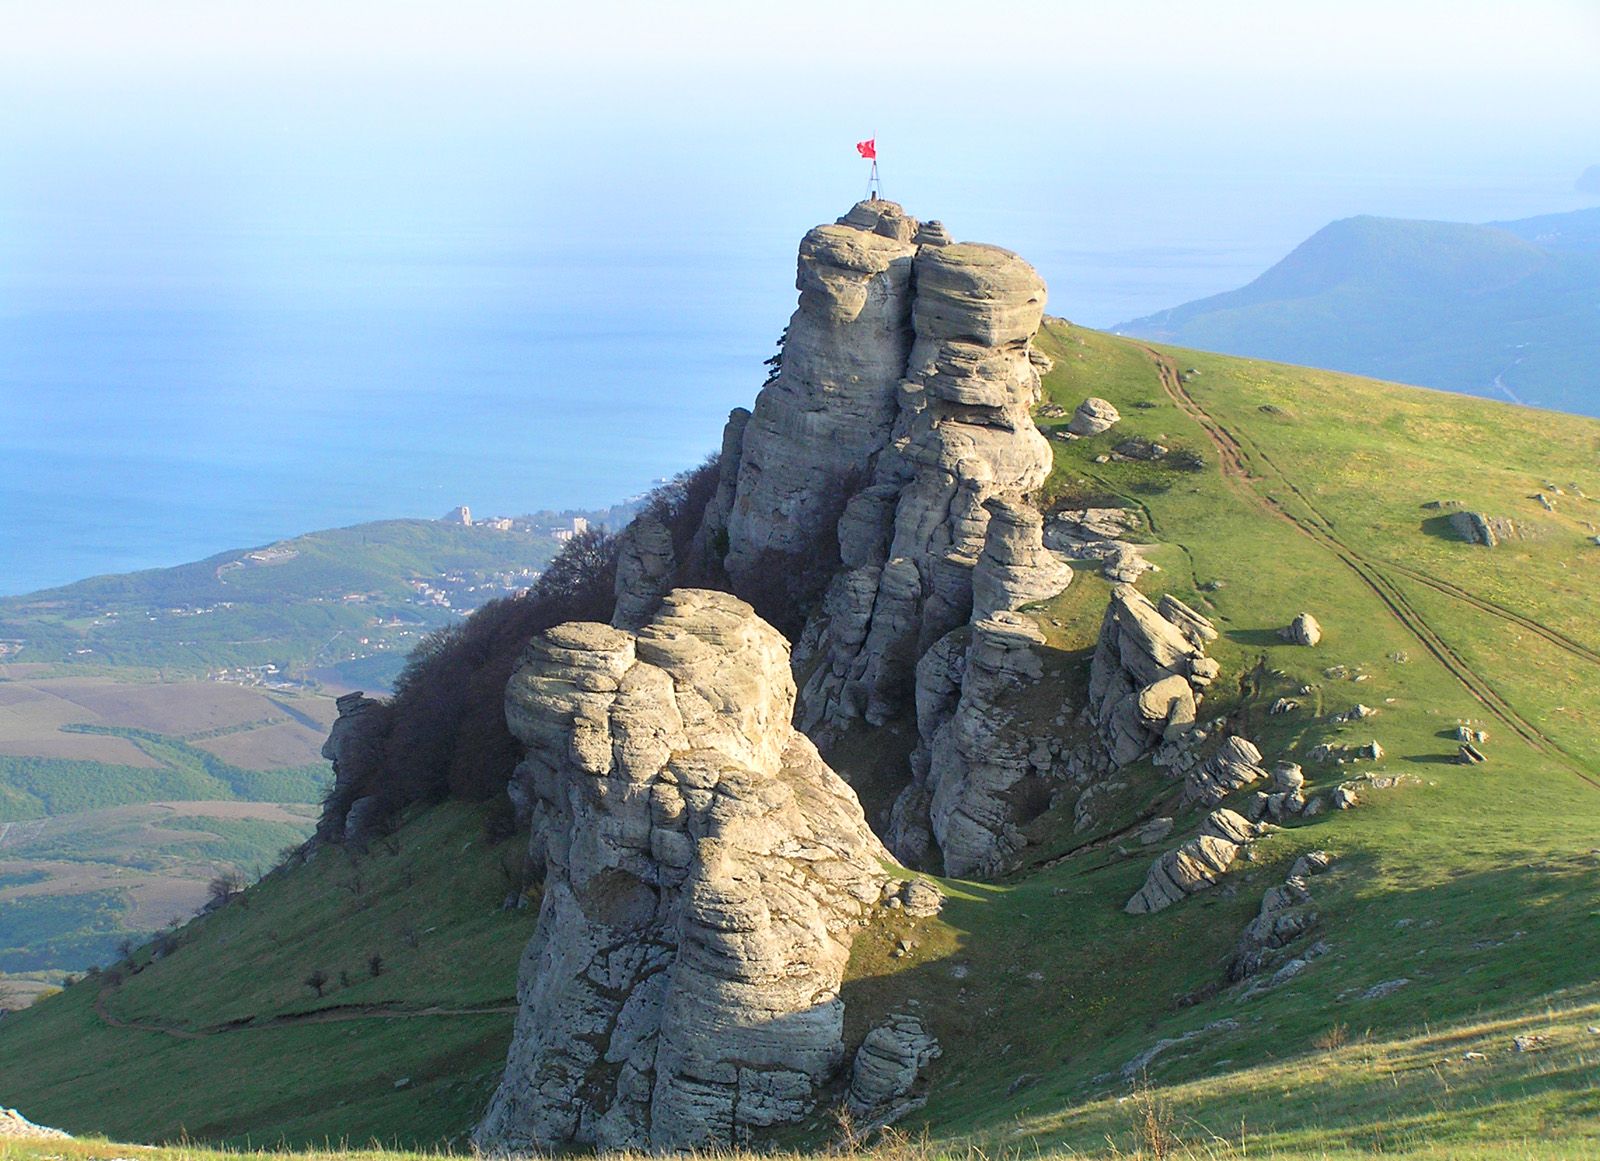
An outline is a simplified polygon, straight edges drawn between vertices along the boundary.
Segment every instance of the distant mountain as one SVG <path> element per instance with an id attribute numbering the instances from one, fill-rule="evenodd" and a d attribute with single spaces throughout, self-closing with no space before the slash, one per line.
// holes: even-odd
<path id="1" fill-rule="evenodd" d="M 1575 188 L 1578 192 L 1600 194 L 1600 165 L 1594 165 L 1587 168 L 1579 177 L 1575 183 Z"/>
<path id="2" fill-rule="evenodd" d="M 1207 350 L 1314 366 L 1589 414 L 1600 412 L 1600 208 L 1480 225 L 1357 216 L 1327 225 L 1247 286 L 1118 325 L 1117 333 Z"/>

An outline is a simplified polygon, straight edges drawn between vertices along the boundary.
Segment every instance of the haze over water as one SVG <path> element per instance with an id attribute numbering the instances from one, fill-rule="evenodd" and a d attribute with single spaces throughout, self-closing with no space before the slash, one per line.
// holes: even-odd
<path id="1" fill-rule="evenodd" d="M 1040 33 L 964 63 L 955 8 L 907 6 L 921 41 L 875 44 L 843 6 L 729 31 L 733 9 L 710 4 L 648 52 L 631 42 L 583 70 L 561 56 L 595 28 L 550 28 L 513 7 L 479 3 L 444 24 L 444 6 L 404 6 L 416 18 L 373 52 L 369 37 L 399 10 L 351 3 L 325 60 L 296 55 L 293 23 L 241 33 L 193 23 L 203 8 L 163 4 L 191 31 L 138 68 L 119 65 L 113 25 L 98 42 L 41 18 L 0 59 L 0 96 L 19 116 L 0 123 L 0 592 L 21 592 L 97 573 L 168 564 L 323 527 L 393 516 L 438 516 L 461 502 L 482 514 L 607 505 L 712 451 L 729 407 L 750 404 L 793 303 L 793 248 L 806 228 L 844 212 L 865 190 L 852 142 L 877 134 L 887 194 L 963 238 L 1007 245 L 1035 262 L 1051 286 L 1051 312 L 1099 326 L 1242 284 L 1329 220 L 1358 213 L 1479 221 L 1575 208 L 1572 177 L 1600 158 L 1600 90 L 1567 57 L 1600 44 L 1585 8 L 1551 3 L 1545 16 L 1580 42 L 1533 78 L 1508 66 L 1452 88 L 1434 61 L 1395 54 L 1336 91 L 1337 43 L 1323 74 L 1263 64 L 1252 74 L 1169 4 L 1135 5 L 1127 24 L 1055 19 L 1024 4 L 990 13 Z M 1389 30 L 1422 45 L 1426 4 Z M 807 21 L 838 34 L 796 49 Z M 1268 28 L 1288 45 L 1315 24 Z M 626 5 L 600 5 L 600 18 L 639 16 Z M 113 7 L 64 5 L 114 22 Z M 970 84 L 937 84 L 969 67 Z M 1439 45 L 1458 57 L 1479 41 Z"/>

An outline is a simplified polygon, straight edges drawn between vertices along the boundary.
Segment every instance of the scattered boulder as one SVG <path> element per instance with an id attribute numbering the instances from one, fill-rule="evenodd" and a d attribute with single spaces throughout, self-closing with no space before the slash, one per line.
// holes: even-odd
<path id="1" fill-rule="evenodd" d="M 906 914 L 918 918 L 935 917 L 941 911 L 945 901 L 945 896 L 935 884 L 925 879 L 915 878 L 903 882 L 894 897 L 899 899 Z"/>
<path id="2" fill-rule="evenodd" d="M 1280 636 L 1291 644 L 1303 646 L 1316 646 L 1322 638 L 1322 630 L 1316 618 L 1310 612 L 1301 612 L 1295 616 L 1289 625 L 1279 631 Z"/>
<path id="3" fill-rule="evenodd" d="M 1506 541 L 1521 538 L 1522 532 L 1516 523 L 1508 518 L 1490 516 L 1478 511 L 1456 511 L 1449 518 L 1452 529 L 1466 542 L 1493 548 Z"/>
<path id="4" fill-rule="evenodd" d="M 1260 751 L 1253 743 L 1239 736 L 1229 736 L 1210 758 L 1189 771 L 1185 780 L 1185 800 L 1205 806 L 1215 805 L 1231 794 L 1267 777 Z"/>
<path id="5" fill-rule="evenodd" d="M 854 1058 L 847 1100 L 853 1117 L 869 1119 L 879 1126 L 911 1109 L 898 1107 L 910 1095 L 925 1068 L 943 1053 L 937 1040 L 916 1015 L 896 1012 L 868 1032 Z"/>
<path id="6" fill-rule="evenodd" d="M 1457 760 L 1458 764 L 1467 765 L 1480 765 L 1486 762 L 1486 755 L 1472 743 L 1463 743 L 1458 749 Z"/>
<path id="7" fill-rule="evenodd" d="M 1151 867 L 1145 883 L 1123 908 L 1128 914 L 1148 914 L 1162 910 L 1185 897 L 1213 886 L 1251 841 L 1261 833 L 1261 827 L 1233 811 L 1220 809 L 1211 812 L 1202 823 L 1198 834 L 1176 849 L 1160 856 Z"/>
<path id="8" fill-rule="evenodd" d="M 1114 405 L 1102 398 L 1091 397 L 1084 400 L 1077 408 L 1068 426 L 1068 431 L 1079 437 L 1091 437 L 1103 433 L 1120 421 L 1121 417 Z"/>

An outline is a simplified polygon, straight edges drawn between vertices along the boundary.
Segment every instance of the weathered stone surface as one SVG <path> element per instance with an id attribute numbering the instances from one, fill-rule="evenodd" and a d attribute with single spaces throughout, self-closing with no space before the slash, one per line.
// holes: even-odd
<path id="1" fill-rule="evenodd" d="M 365 772 L 372 770 L 381 761 L 387 728 L 383 718 L 383 702 L 368 697 L 360 690 L 339 697 L 335 703 L 338 714 L 320 751 L 321 756 L 333 763 L 334 787 L 329 800 L 347 801 L 350 797 L 352 784 Z M 371 821 L 371 808 L 357 812 L 353 803 L 343 814 L 329 810 L 324 812 L 318 828 L 318 838 L 326 840 L 358 839 L 364 825 Z"/>
<path id="2" fill-rule="evenodd" d="M 1128 914 L 1147 914 L 1162 910 L 1188 895 L 1207 889 L 1229 868 L 1247 844 L 1261 832 L 1259 827 L 1232 811 L 1216 809 L 1203 821 L 1199 833 L 1176 849 L 1160 856 L 1151 867 L 1145 883 L 1123 908 Z"/>
<path id="3" fill-rule="evenodd" d="M 1279 631 L 1282 638 L 1292 644 L 1304 646 L 1315 646 L 1321 641 L 1322 631 L 1316 618 L 1308 612 L 1301 612 L 1295 616 L 1289 625 Z"/>
<path id="4" fill-rule="evenodd" d="M 0 1139 L 64 1140 L 70 1139 L 70 1135 L 63 1131 L 34 1124 L 15 1109 L 0 1107 Z"/>
<path id="5" fill-rule="evenodd" d="M 608 1149 L 677 1149 L 735 1141 L 756 1128 L 801 1117 L 813 1106 L 815 1089 L 842 1061 L 840 981 L 854 930 L 883 896 L 885 851 L 868 829 L 855 796 L 790 725 L 794 694 L 786 642 L 745 604 L 726 594 L 682 589 L 667 593 L 653 619 L 636 634 L 599 624 L 564 624 L 534 639 L 507 690 L 507 722 L 528 750 L 512 785 L 532 816 L 530 853 L 546 877 L 541 913 L 518 979 L 519 1012 L 505 1076 L 474 1139 L 485 1149 L 530 1149 L 582 1144 Z"/>
<path id="6" fill-rule="evenodd" d="M 1033 506 L 998 496 L 984 504 L 990 515 L 983 550 L 973 571 L 973 619 L 982 620 L 997 612 L 1016 609 L 1025 604 L 1055 597 L 1067 587 L 1073 575 L 1070 565 L 1042 545 L 1043 520 Z"/>
<path id="7" fill-rule="evenodd" d="M 728 528 L 728 569 L 737 587 L 756 578 L 759 560 L 817 542 L 819 514 L 831 504 L 844 571 L 832 580 L 819 614 L 808 624 L 795 654 L 811 675 L 800 695 L 802 728 L 823 739 L 855 717 L 880 723 L 911 707 L 916 662 L 940 637 L 970 621 L 1060 592 L 1071 569 L 1042 548 L 1040 522 L 1023 499 L 1049 474 L 1051 453 L 1029 418 L 1039 392 L 1039 370 L 1029 346 L 1043 313 L 1044 285 L 1035 271 L 1014 254 L 994 247 L 952 242 L 941 231 L 899 228 L 898 207 L 864 202 L 838 225 L 813 231 L 801 249 L 801 303 L 792 323 L 779 376 L 763 390 L 747 432 Z M 866 343 L 874 373 L 840 384 L 820 340 L 851 352 Z M 903 282 L 884 247 L 907 238 L 913 276 Z M 811 468 L 817 439 L 827 442 L 826 463 L 856 465 L 820 474 Z M 844 293 L 864 278 L 873 288 L 859 311 Z M 893 301 L 896 327 L 881 326 Z M 832 289 L 828 295 L 810 285 L 820 278 Z"/>
<path id="8" fill-rule="evenodd" d="M 1229 795 L 1267 777 L 1267 772 L 1262 766 L 1262 755 L 1255 745 L 1242 737 L 1232 736 L 1224 741 L 1216 753 L 1188 773 L 1185 782 L 1185 800 L 1207 806 L 1214 805 Z"/>
<path id="9" fill-rule="evenodd" d="M 1111 402 L 1095 397 L 1091 397 L 1084 400 L 1077 408 L 1067 428 L 1072 434 L 1082 437 L 1090 437 L 1108 430 L 1121 420 L 1120 414 Z"/>
<path id="10" fill-rule="evenodd" d="M 877 1119 L 911 1093 L 922 1071 L 942 1053 L 937 1040 L 916 1015 L 896 1012 L 868 1033 L 854 1058 L 847 1106 L 854 1117 Z"/>
<path id="11" fill-rule="evenodd" d="M 1319 917 L 1312 905 L 1312 894 L 1306 878 L 1326 871 L 1333 861 L 1325 851 L 1313 851 L 1301 857 L 1281 885 L 1270 888 L 1265 892 L 1257 915 L 1243 931 L 1227 972 L 1228 982 L 1237 982 L 1277 967 L 1287 956 L 1282 950 L 1316 927 Z"/>
<path id="12" fill-rule="evenodd" d="M 812 230 L 801 243 L 797 282 L 801 302 L 791 319 L 777 376 L 761 391 L 742 436 L 734 493 L 726 524 L 728 550 L 724 564 L 737 585 L 753 582 L 759 569 L 808 554 L 823 537 L 831 537 L 844 499 L 866 481 L 872 462 L 888 438 L 898 411 L 899 387 L 911 346 L 912 260 L 917 248 L 909 241 L 916 224 L 893 202 L 859 204 L 841 223 Z"/>
<path id="13" fill-rule="evenodd" d="M 672 582 L 676 562 L 670 530 L 653 514 L 646 511 L 630 522 L 619 536 L 616 574 L 614 590 L 616 602 L 611 624 L 621 628 L 635 629 L 645 624 Z"/>
<path id="14" fill-rule="evenodd" d="M 1522 533 L 1517 524 L 1509 518 L 1495 517 L 1476 511 L 1458 511 L 1449 516 L 1451 526 L 1461 538 L 1469 542 L 1492 548 L 1506 541 L 1521 538 Z"/>
<path id="15" fill-rule="evenodd" d="M 1042 538 L 1046 547 L 1058 552 L 1068 559 L 1078 561 L 1094 560 L 1102 562 L 1103 575 L 1119 584 L 1130 584 L 1155 567 L 1143 558 L 1140 546 L 1125 538 L 1140 527 L 1138 514 L 1128 509 L 1103 508 L 1064 510 L 1053 515 L 1046 525 Z"/>
<path id="16" fill-rule="evenodd" d="M 1142 757 L 1164 740 L 1171 741 L 1193 725 L 1203 689 L 1217 676 L 1217 664 L 1204 656 L 1205 629 L 1215 633 L 1209 621 L 1177 601 L 1163 602 L 1170 615 L 1165 616 L 1131 585 L 1120 585 L 1113 591 L 1091 664 L 1088 706 L 1106 750 L 1114 763 L 1121 766 Z"/>

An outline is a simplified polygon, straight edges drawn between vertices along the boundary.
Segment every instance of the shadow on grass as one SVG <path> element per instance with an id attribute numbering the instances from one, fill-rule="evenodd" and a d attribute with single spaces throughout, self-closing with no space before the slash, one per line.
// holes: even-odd
<path id="1" fill-rule="evenodd" d="M 1467 543 L 1451 524 L 1451 515 L 1439 515 L 1423 519 L 1420 524 L 1421 530 L 1425 535 L 1439 539 L 1457 543 Z"/>
<path id="2" fill-rule="evenodd" d="M 1239 644 L 1254 647 L 1265 647 L 1283 645 L 1284 641 L 1276 629 L 1268 628 L 1264 629 L 1227 629 L 1224 635 L 1230 640 Z"/>

